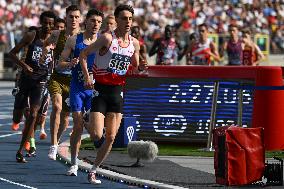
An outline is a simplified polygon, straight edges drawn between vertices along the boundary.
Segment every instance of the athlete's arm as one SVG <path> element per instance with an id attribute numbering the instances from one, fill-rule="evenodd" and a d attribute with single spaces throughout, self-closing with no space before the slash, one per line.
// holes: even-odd
<path id="1" fill-rule="evenodd" d="M 223 58 L 225 54 L 225 52 L 227 49 L 227 44 L 229 44 L 225 41 L 222 45 L 220 51 L 220 58 Z"/>
<path id="2" fill-rule="evenodd" d="M 210 47 L 211 51 L 210 54 L 214 59 L 215 60 L 219 62 L 221 60 L 216 46 L 213 42 L 210 43 Z"/>
<path id="3" fill-rule="evenodd" d="M 140 45 L 140 58 L 141 60 L 145 59 L 146 61 L 147 55 L 147 49 L 145 44 L 141 44 L 143 45 Z"/>
<path id="4" fill-rule="evenodd" d="M 257 57 L 257 61 L 252 64 L 255 65 L 259 65 L 260 61 L 262 61 L 265 57 L 261 50 L 260 49 L 257 44 L 254 43 L 254 46 Z"/>
<path id="5" fill-rule="evenodd" d="M 149 56 L 151 57 L 152 56 L 158 52 L 158 48 L 160 44 L 160 39 L 156 39 L 158 40 L 155 40 L 153 45 L 149 52 Z"/>
<path id="6" fill-rule="evenodd" d="M 72 52 L 75 48 L 76 39 L 76 35 L 74 36 L 72 36 L 67 39 L 65 45 L 58 62 L 58 67 L 61 68 L 71 68 L 76 65 L 79 61 L 78 57 L 73 58 L 70 63 L 67 61 L 70 56 Z"/>
<path id="7" fill-rule="evenodd" d="M 79 61 L 81 65 L 82 71 L 84 75 L 85 83 L 85 87 L 89 89 L 92 89 L 93 87 L 93 82 L 89 75 L 87 65 L 87 59 L 88 55 L 94 52 L 100 52 L 98 51 L 108 49 L 111 44 L 112 40 L 112 38 L 111 34 L 107 33 L 106 33 L 101 36 L 93 43 L 84 49 L 80 52 Z"/>
<path id="8" fill-rule="evenodd" d="M 23 71 L 27 73 L 27 74 L 31 74 L 33 71 L 33 69 L 23 61 L 20 60 L 17 56 L 17 55 L 20 51 L 22 48 L 26 47 L 34 40 L 36 33 L 35 31 L 30 31 L 25 34 L 21 40 L 9 53 L 9 55 L 13 61 L 14 62 L 19 66 L 22 67 Z"/>
<path id="9" fill-rule="evenodd" d="M 139 60 L 140 48 L 139 41 L 135 38 L 133 38 L 134 52 L 134 53 L 131 58 L 131 63 L 134 69 L 133 70 L 134 72 L 141 71 L 145 71 L 143 70 L 147 69 L 147 61 L 144 59 L 143 58 L 140 62 Z"/>
<path id="10" fill-rule="evenodd" d="M 49 51 L 50 50 L 51 50 L 55 49 L 56 45 L 60 32 L 59 30 L 55 30 L 54 32 L 53 30 L 49 37 L 45 40 L 43 47 L 42 55 L 41 56 L 39 60 L 39 63 L 42 64 L 44 63 L 46 56 Z"/>

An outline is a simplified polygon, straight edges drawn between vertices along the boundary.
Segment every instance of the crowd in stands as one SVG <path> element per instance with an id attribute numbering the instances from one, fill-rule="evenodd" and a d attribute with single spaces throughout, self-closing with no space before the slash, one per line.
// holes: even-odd
<path id="1" fill-rule="evenodd" d="M 175 26 L 179 38 L 188 35 L 196 30 L 196 26 L 205 22 L 209 27 L 209 32 L 220 34 L 227 34 L 229 24 L 236 24 L 242 28 L 250 27 L 253 33 L 266 34 L 270 36 L 270 44 L 271 52 L 279 53 L 284 52 L 284 1 L 280 0 L 132 0 L 78 0 L 69 1 L 65 0 L 0 0 L 0 43 L 5 44 L 9 42 L 9 35 L 12 31 L 17 34 L 23 31 L 29 26 L 38 25 L 39 19 L 39 14 L 44 10 L 50 9 L 56 12 L 59 17 L 64 18 L 65 8 L 72 3 L 76 3 L 80 5 L 81 9 L 87 11 L 89 7 L 94 7 L 103 11 L 107 14 L 112 13 L 115 6 L 120 3 L 130 3 L 135 9 L 135 24 L 140 26 L 144 35 L 145 41 L 152 41 L 160 36 L 167 24 Z"/>

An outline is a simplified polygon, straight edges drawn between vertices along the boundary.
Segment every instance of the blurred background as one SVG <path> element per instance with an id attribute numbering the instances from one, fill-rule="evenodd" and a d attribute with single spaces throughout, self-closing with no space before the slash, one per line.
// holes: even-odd
<path id="1" fill-rule="evenodd" d="M 282 65 L 283 59 L 282 53 L 284 52 L 284 36 L 283 32 L 284 24 L 284 0 L 183 0 L 137 0 L 133 1 L 125 0 L 73 0 L 69 1 L 65 0 L 0 0 L 0 70 L 12 69 L 14 67 L 5 54 L 22 38 L 22 33 L 26 31 L 29 26 L 39 26 L 39 16 L 43 10 L 52 10 L 61 18 L 65 18 L 65 8 L 72 4 L 78 4 L 84 14 L 91 8 L 96 8 L 104 12 L 105 15 L 112 14 L 117 4 L 126 3 L 132 5 L 135 10 L 135 20 L 133 25 L 138 25 L 141 27 L 142 35 L 148 50 L 149 50 L 154 40 L 163 35 L 164 29 L 167 24 L 174 26 L 176 37 L 183 47 L 187 44 L 189 34 L 196 31 L 197 25 L 205 23 L 209 26 L 209 30 L 216 43 L 220 47 L 224 39 L 228 34 L 228 26 L 231 24 L 237 24 L 241 29 L 248 27 L 252 30 L 254 39 L 266 56 L 265 61 L 260 65 Z M 148 60 L 150 64 L 154 64 L 155 57 L 152 57 Z M 184 65 L 184 60 L 180 60 L 177 64 Z"/>

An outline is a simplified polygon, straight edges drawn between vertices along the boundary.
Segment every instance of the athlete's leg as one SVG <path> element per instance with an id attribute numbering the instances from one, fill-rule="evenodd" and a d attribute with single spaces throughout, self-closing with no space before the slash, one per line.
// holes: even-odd
<path id="1" fill-rule="evenodd" d="M 110 112 L 112 113 L 107 113 L 105 118 L 106 134 L 105 142 L 104 143 L 98 151 L 97 154 L 94 164 L 97 167 L 99 167 L 103 161 L 107 156 L 109 153 L 111 149 L 117 133 L 121 123 L 122 115 L 121 113 L 116 113 Z"/>
<path id="2" fill-rule="evenodd" d="M 40 126 L 40 139 L 42 140 L 46 138 L 47 136 L 45 130 L 45 125 L 47 113 L 50 99 L 50 97 L 47 91 L 46 92 L 43 99 L 40 109 L 38 113 L 37 120 L 37 124 L 35 124 Z"/>
<path id="3" fill-rule="evenodd" d="M 64 112 L 62 109 L 60 116 L 60 123 L 57 135 L 57 140 L 59 144 L 59 142 L 61 137 L 63 133 L 67 128 L 69 124 L 69 118 L 70 112 Z"/>
<path id="4" fill-rule="evenodd" d="M 62 98 L 61 94 L 57 93 L 57 94 L 52 95 L 51 100 L 52 98 L 52 111 L 50 117 L 50 127 L 51 141 L 51 145 L 58 145 L 57 137 L 60 121 L 60 116 L 62 108 Z"/>
<path id="5" fill-rule="evenodd" d="M 72 165 L 68 171 L 67 170 L 67 175 L 73 176 L 77 176 L 78 164 L 77 159 L 81 142 L 81 137 L 83 130 L 83 121 L 82 114 L 85 98 L 87 98 L 84 92 L 82 91 L 80 92 L 75 89 L 74 86 L 71 86 L 70 95 L 70 104 L 72 112 L 73 122 L 73 131 L 70 137 L 70 141 L 71 161 L 71 165 Z M 89 102 L 89 108 L 91 103 L 92 102 Z M 91 100 L 90 97 L 89 100 Z"/>

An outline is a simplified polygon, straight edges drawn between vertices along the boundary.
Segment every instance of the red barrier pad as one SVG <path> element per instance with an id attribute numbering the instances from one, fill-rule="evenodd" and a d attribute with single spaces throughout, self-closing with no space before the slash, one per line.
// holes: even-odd
<path id="1" fill-rule="evenodd" d="M 213 132 L 213 144 L 215 149 L 214 158 L 214 164 L 216 180 L 216 183 L 226 185 L 243 185 L 250 184 L 256 181 L 259 181 L 263 175 L 265 166 L 265 155 L 263 135 L 263 128 L 243 128 L 234 126 L 218 127 Z"/>

